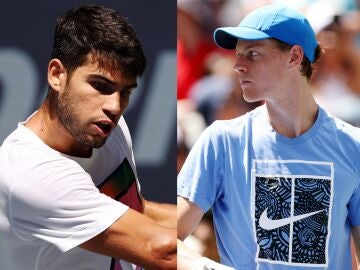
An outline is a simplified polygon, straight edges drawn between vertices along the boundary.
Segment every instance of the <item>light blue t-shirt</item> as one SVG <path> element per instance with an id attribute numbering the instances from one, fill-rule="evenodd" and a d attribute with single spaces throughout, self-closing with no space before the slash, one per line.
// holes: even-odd
<path id="1" fill-rule="evenodd" d="M 271 269 L 319 269 L 344 270 L 351 269 L 350 238 L 350 226 L 360 226 L 360 129 L 351 126 L 331 116 L 320 107 L 316 122 L 307 132 L 295 138 L 288 138 L 276 133 L 267 120 L 266 108 L 263 106 L 234 120 L 216 121 L 203 133 L 191 151 L 178 177 L 178 195 L 187 198 L 201 208 L 204 212 L 212 208 L 219 252 L 223 263 L 240 270 Z"/>

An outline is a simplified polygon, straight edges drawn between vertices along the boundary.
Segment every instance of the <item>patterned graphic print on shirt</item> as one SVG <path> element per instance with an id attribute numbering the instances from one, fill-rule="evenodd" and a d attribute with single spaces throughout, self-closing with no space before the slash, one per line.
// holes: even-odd
<path id="1" fill-rule="evenodd" d="M 318 170 L 316 162 L 307 167 L 302 160 L 297 166 L 294 162 L 281 161 L 279 168 L 273 169 L 277 166 L 259 166 L 253 169 L 255 233 L 258 247 L 257 261 L 290 265 L 315 266 L 327 266 L 328 258 L 327 246 L 329 237 L 332 184 L 332 164 L 319 163 Z M 299 174 L 299 167 L 303 167 L 305 171 Z M 278 173 L 285 168 L 286 174 Z M 264 165 L 267 161 L 257 161 Z M 327 165 L 331 168 L 323 169 Z M 311 171 L 306 171 L 309 167 Z"/>
<path id="2" fill-rule="evenodd" d="M 143 207 L 140 195 L 137 188 L 137 184 L 135 175 L 128 160 L 125 158 L 115 171 L 102 182 L 98 187 L 101 192 L 127 205 L 131 208 L 139 212 L 143 212 Z M 122 268 L 120 263 L 121 262 L 113 258 L 111 262 L 110 270 L 128 270 Z M 141 267 L 136 267 L 135 270 L 141 270 Z"/>

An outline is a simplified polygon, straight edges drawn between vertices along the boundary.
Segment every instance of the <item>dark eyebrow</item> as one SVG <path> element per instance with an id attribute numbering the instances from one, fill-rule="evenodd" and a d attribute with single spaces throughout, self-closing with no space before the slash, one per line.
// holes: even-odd
<path id="1" fill-rule="evenodd" d="M 105 81 L 107 83 L 115 86 L 116 84 L 117 83 L 109 79 L 104 76 L 103 76 L 96 74 L 92 74 L 88 76 L 90 80 L 91 79 L 95 79 Z"/>
<path id="2" fill-rule="evenodd" d="M 114 81 L 111 80 L 104 76 L 96 74 L 92 74 L 88 76 L 90 80 L 91 79 L 101 80 L 109 84 L 114 87 L 116 87 L 118 84 Z M 134 83 L 127 85 L 126 85 L 122 88 L 126 89 L 130 89 L 138 87 L 137 86 L 136 80 Z"/>
<path id="3" fill-rule="evenodd" d="M 247 50 L 258 47 L 262 47 L 264 46 L 261 42 L 257 41 L 257 42 L 252 43 L 248 45 L 243 48 L 245 50 Z M 237 55 L 239 51 L 238 52 L 237 48 L 235 48 L 235 54 Z"/>

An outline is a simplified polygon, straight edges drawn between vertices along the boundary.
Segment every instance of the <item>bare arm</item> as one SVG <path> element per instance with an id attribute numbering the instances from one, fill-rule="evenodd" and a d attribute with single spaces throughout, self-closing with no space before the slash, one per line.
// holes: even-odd
<path id="1" fill-rule="evenodd" d="M 177 231 L 179 240 L 177 244 L 178 246 L 178 270 L 185 270 L 192 269 L 193 262 L 202 256 L 189 249 L 181 240 L 184 240 L 196 227 L 200 221 L 204 213 L 201 209 L 187 199 L 182 197 L 178 196 L 177 201 Z"/>
<path id="2" fill-rule="evenodd" d="M 188 199 L 178 196 L 177 201 L 177 229 L 178 237 L 179 239 L 183 240 L 190 234 L 191 234 L 196 227 L 199 223 L 204 213 L 198 206 L 188 200 Z"/>
<path id="3" fill-rule="evenodd" d="M 176 251 L 177 247 L 176 234 L 176 230 L 162 227 L 157 224 L 150 218 L 131 209 L 128 209 L 116 222 L 103 232 L 82 244 L 81 247 L 85 249 L 112 257 L 126 260 L 143 267 L 149 270 L 154 269 L 176 269 Z"/>
<path id="4" fill-rule="evenodd" d="M 178 258 L 177 269 L 180 270 L 201 270 L 205 269 L 222 270 L 235 270 L 234 268 L 223 265 L 204 257 L 202 257 L 198 254 L 195 253 L 186 246 L 184 244 L 181 240 L 178 240 Z"/>
<path id="5" fill-rule="evenodd" d="M 144 199 L 143 198 L 144 210 L 144 214 L 155 221 L 158 224 L 167 228 L 176 229 L 176 213 L 177 215 L 176 209 L 176 205 L 167 204 L 163 203 L 159 203 L 148 201 Z"/>
<path id="6" fill-rule="evenodd" d="M 354 248 L 355 257 L 357 266 L 357 269 L 360 269 L 360 226 L 356 226 L 351 228 L 353 240 Z"/>
<path id="7" fill-rule="evenodd" d="M 192 270 L 193 265 L 194 261 L 202 257 L 198 254 L 191 250 L 180 240 L 179 239 L 177 245 L 178 253 L 177 270 Z"/>
<path id="8" fill-rule="evenodd" d="M 199 207 L 185 198 L 178 196 L 177 203 L 177 231 L 179 240 L 177 244 L 178 246 L 178 261 L 177 270 L 197 270 L 201 269 L 228 270 L 235 270 L 235 269 L 218 263 L 202 256 L 194 251 L 190 249 L 182 242 L 196 227 L 199 223 L 204 213 Z"/>

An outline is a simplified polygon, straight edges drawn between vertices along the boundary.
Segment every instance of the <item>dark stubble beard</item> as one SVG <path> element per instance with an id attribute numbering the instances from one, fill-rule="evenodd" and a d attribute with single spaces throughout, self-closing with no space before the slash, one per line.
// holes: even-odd
<path id="1" fill-rule="evenodd" d="M 93 148 L 98 148 L 104 145 L 107 139 L 96 140 L 90 135 L 86 133 L 86 131 L 80 126 L 80 122 L 76 118 L 75 109 L 76 111 L 76 106 L 81 106 L 81 104 L 76 104 L 69 90 L 66 88 L 62 96 L 58 96 L 56 107 L 56 113 L 61 123 L 74 138 L 77 141 L 82 145 L 87 146 Z"/>

